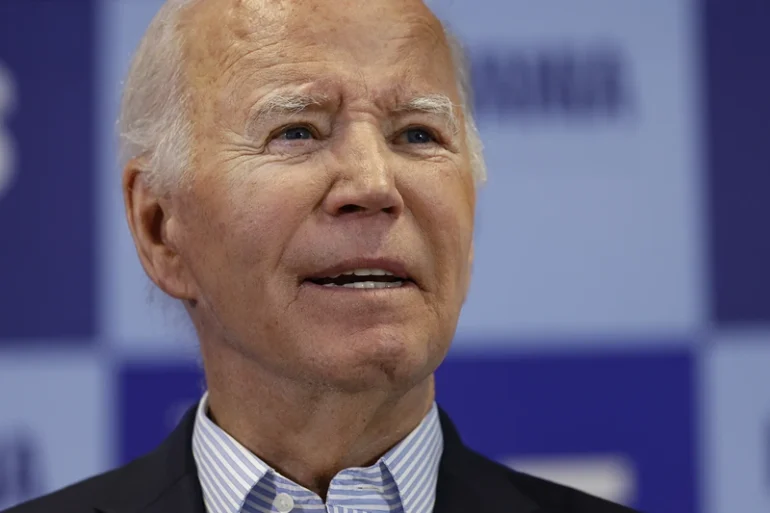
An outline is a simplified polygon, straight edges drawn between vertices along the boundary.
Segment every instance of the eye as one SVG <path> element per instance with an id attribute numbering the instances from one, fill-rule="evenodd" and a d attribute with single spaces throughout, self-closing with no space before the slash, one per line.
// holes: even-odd
<path id="1" fill-rule="evenodd" d="M 428 144 L 436 142 L 436 138 L 429 130 L 418 127 L 413 127 L 405 130 L 402 134 L 407 144 Z"/>
<path id="2" fill-rule="evenodd" d="M 281 139 L 289 141 L 302 140 L 308 140 L 314 138 L 313 132 L 307 127 L 303 126 L 292 126 L 294 127 L 289 127 L 279 132 L 276 137 L 277 139 Z"/>

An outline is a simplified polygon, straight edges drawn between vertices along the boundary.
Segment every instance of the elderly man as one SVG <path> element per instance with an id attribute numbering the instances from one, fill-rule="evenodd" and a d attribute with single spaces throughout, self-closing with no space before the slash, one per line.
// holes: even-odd
<path id="1" fill-rule="evenodd" d="M 142 265 L 155 285 L 185 305 L 199 336 L 208 391 L 157 451 L 127 466 L 14 509 L 15 513 L 168 513 L 309 512 L 499 513 L 620 512 L 626 509 L 570 489 L 506 469 L 465 448 L 445 414 L 435 405 L 433 373 L 447 353 L 469 285 L 476 186 L 485 176 L 459 49 L 430 11 L 419 0 L 187 0 L 167 3 L 156 17 L 140 45 L 126 83 L 120 126 L 125 158 L 123 185 L 128 221 Z"/>

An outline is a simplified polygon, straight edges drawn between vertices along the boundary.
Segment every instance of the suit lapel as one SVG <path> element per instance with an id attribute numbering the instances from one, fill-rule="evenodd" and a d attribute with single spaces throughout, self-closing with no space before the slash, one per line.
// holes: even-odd
<path id="1" fill-rule="evenodd" d="M 444 439 L 444 451 L 440 462 L 434 513 L 533 513 L 542 512 L 534 502 L 518 490 L 510 479 L 507 470 L 475 453 L 464 446 L 452 422 L 444 411 L 440 409 L 440 417 Z"/>

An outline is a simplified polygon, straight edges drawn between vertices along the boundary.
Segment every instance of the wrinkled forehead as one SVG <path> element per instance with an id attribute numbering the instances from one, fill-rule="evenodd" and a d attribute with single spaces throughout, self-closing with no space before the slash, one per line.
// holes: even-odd
<path id="1" fill-rule="evenodd" d="M 377 88 L 395 84 L 400 89 L 442 93 L 457 99 L 456 82 L 451 57 L 442 25 L 420 0 L 213 0 L 198 2 L 183 19 L 184 52 L 188 78 L 196 90 L 210 92 L 227 88 L 235 101 L 238 91 L 252 90 L 260 85 L 275 86 L 290 82 L 304 83 L 322 80 Z"/>

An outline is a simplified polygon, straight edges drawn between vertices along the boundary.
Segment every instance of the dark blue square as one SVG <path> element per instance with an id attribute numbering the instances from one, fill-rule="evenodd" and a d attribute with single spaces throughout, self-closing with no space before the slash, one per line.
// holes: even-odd
<path id="1" fill-rule="evenodd" d="M 3 137 L 10 140 L 17 163 L 15 177 L 0 200 L 0 339 L 59 337 L 82 340 L 94 333 L 95 301 L 93 132 L 94 108 L 94 16 L 92 3 L 87 1 L 34 2 L 30 1 L 0 2 L 0 63 L 11 78 L 16 99 L 13 109 L 0 120 Z"/>
<path id="2" fill-rule="evenodd" d="M 155 449 L 177 425 L 183 413 L 200 399 L 205 389 L 202 369 L 193 363 L 163 364 L 149 362 L 145 363 L 136 362 L 125 365 L 119 372 L 117 426 L 119 445 L 119 464 L 126 463 Z"/>
<path id="3" fill-rule="evenodd" d="M 707 94 L 708 158 L 711 218 L 711 229 L 713 318 L 721 324 L 740 324 L 770 321 L 770 242 L 767 226 L 770 215 L 770 147 L 768 140 L 770 112 L 770 62 L 767 55 L 770 48 L 770 32 L 767 27 L 770 19 L 770 3 L 759 0 L 742 0 L 729 2 L 704 2 L 704 22 L 705 85 Z"/>
<path id="4" fill-rule="evenodd" d="M 693 398 L 693 369 L 691 357 L 686 353 L 665 352 L 658 354 L 594 354 L 523 356 L 482 356 L 471 358 L 451 357 L 437 371 L 437 399 L 456 423 L 465 442 L 486 456 L 496 459 L 513 456 L 620 454 L 632 461 L 637 472 L 637 509 L 659 513 L 696 513 L 694 423 L 696 410 Z"/>

